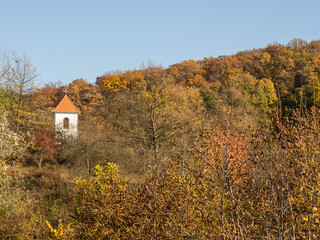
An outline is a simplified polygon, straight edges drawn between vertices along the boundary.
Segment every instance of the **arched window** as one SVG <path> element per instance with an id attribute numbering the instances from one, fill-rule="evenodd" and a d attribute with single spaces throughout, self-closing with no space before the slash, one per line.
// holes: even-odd
<path id="1" fill-rule="evenodd" d="M 64 118 L 63 121 L 63 128 L 65 129 L 69 129 L 69 118 Z"/>

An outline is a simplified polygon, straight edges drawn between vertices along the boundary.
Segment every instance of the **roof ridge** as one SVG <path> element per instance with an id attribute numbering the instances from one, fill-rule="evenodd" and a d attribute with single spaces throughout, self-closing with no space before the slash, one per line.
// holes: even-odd
<path id="1" fill-rule="evenodd" d="M 65 94 L 66 99 L 67 97 L 71 103 L 76 110 L 78 110 L 79 113 L 80 111 L 74 104 L 70 98 L 66 95 Z"/>

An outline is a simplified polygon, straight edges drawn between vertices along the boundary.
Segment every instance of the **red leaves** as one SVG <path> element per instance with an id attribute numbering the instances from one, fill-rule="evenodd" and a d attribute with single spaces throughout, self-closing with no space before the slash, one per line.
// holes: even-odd
<path id="1" fill-rule="evenodd" d="M 34 143 L 34 149 L 45 154 L 47 156 L 45 157 L 51 158 L 57 155 L 58 154 L 58 150 L 57 145 L 55 141 L 54 134 L 54 132 L 46 129 L 42 129 L 33 133 L 35 138 Z"/>

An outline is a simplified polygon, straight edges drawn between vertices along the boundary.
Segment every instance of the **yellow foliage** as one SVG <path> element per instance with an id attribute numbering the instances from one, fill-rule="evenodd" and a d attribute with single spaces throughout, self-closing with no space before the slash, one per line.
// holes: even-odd
<path id="1" fill-rule="evenodd" d="M 112 92 L 116 92 L 122 89 L 126 89 L 129 87 L 130 83 L 128 79 L 122 74 L 112 74 L 105 76 L 104 79 L 101 84 L 102 88 L 103 88 Z"/>
<path id="2" fill-rule="evenodd" d="M 52 234 L 53 238 L 48 238 L 51 240 L 58 240 L 71 239 L 68 236 L 69 230 L 70 232 L 71 224 L 70 222 L 67 226 L 64 226 L 61 219 L 60 218 L 58 228 L 56 229 L 54 229 L 50 223 L 46 220 L 45 222 L 49 229 L 51 234 Z"/>

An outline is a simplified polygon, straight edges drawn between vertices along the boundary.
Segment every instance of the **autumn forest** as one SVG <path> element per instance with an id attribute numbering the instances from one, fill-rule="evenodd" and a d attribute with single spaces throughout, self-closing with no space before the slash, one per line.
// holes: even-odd
<path id="1" fill-rule="evenodd" d="M 0 54 L 0 239 L 226 239 L 318 239 L 320 232 L 320 96 L 320 41 L 307 42 L 300 39 L 294 39 L 286 44 L 270 44 L 264 48 L 242 51 L 235 54 L 180 62 L 166 68 L 150 63 L 138 69 L 101 73 L 93 84 L 82 78 L 73 80 L 70 84 L 52 83 L 37 87 L 36 82 L 38 75 L 28 56 L 4 52 Z M 66 93 L 81 112 L 79 118 L 79 134 L 77 139 L 62 138 L 55 132 L 53 111 Z"/>

